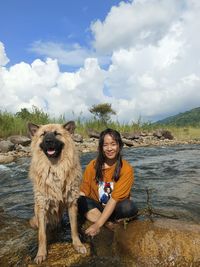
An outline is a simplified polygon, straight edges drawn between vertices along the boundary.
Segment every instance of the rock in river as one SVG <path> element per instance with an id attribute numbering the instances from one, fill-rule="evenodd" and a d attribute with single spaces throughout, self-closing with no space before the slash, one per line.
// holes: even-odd
<path id="1" fill-rule="evenodd" d="M 196 266 L 200 266 L 200 225 L 196 224 L 193 224 L 178 220 L 164 219 L 160 219 L 152 222 L 150 221 L 134 221 L 128 224 L 127 228 L 125 230 L 121 225 L 117 230 L 115 234 L 115 245 L 117 253 L 122 257 L 128 258 L 138 264 L 135 266 L 162 267 L 167 267 L 176 266 L 181 267 Z"/>

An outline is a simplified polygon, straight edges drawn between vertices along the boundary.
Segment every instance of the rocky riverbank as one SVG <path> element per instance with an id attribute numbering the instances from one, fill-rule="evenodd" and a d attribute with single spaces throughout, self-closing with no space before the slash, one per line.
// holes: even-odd
<path id="1" fill-rule="evenodd" d="M 158 146 L 169 146 L 181 144 L 200 144 L 200 140 L 177 140 L 169 131 L 165 130 L 158 130 L 151 133 L 142 132 L 126 133 L 120 133 L 125 147 L 129 148 L 130 147 L 135 147 Z M 20 157 L 30 157 L 31 155 L 30 147 L 31 139 L 26 136 L 13 135 L 4 140 L 0 138 L 0 164 L 6 164 L 14 161 Z M 76 146 L 80 153 L 83 153 L 97 151 L 98 141 L 99 137 L 99 133 L 95 131 L 88 131 L 88 137 L 84 138 L 78 134 L 74 134 L 73 137 Z"/>
<path id="2" fill-rule="evenodd" d="M 98 266 L 112 266 L 126 267 L 131 266 L 140 267 L 144 266 L 155 267 L 173 267 L 171 266 L 183 267 L 192 266 L 190 267 L 200 266 L 200 225 L 178 220 L 155 218 L 152 220 L 145 218 L 135 220 L 125 224 L 122 222 L 116 226 L 113 232 L 102 226 L 101 233 L 92 239 L 86 238 L 84 242 L 87 248 L 88 253 L 85 255 L 81 255 L 74 251 L 71 242 L 58 242 L 51 241 L 48 245 L 48 259 L 43 263 L 38 265 L 33 262 L 37 249 L 37 231 L 31 229 L 27 222 L 21 219 L 11 217 L 0 212 L 0 221 L 2 226 L 0 232 L 1 236 L 0 245 L 1 252 L 0 259 L 1 266 L 22 266 L 27 267 L 46 266 L 74 266 L 85 267 L 89 266 L 93 267 Z M 84 229 L 88 226 L 85 224 Z"/>

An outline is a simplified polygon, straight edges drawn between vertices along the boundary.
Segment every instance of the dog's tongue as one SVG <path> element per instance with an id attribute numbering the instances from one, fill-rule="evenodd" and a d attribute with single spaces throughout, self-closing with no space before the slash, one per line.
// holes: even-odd
<path id="1" fill-rule="evenodd" d="M 47 150 L 47 152 L 49 155 L 53 155 L 55 152 L 55 150 Z"/>

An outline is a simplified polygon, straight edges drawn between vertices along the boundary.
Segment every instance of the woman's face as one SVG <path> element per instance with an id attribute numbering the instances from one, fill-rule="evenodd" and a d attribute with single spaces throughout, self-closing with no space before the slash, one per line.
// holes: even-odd
<path id="1" fill-rule="evenodd" d="M 112 160 L 116 158 L 119 152 L 119 144 L 115 141 L 111 135 L 107 134 L 106 134 L 104 138 L 103 149 L 104 154 L 107 159 Z"/>

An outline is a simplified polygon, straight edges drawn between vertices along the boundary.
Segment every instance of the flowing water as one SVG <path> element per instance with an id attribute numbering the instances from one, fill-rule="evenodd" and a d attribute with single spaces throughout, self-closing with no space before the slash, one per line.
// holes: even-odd
<path id="1" fill-rule="evenodd" d="M 146 189 L 150 190 L 150 203 L 153 208 L 176 215 L 180 218 L 193 222 L 199 222 L 200 220 L 200 157 L 200 145 L 176 145 L 178 146 L 158 147 L 145 147 L 124 149 L 123 153 L 123 157 L 128 160 L 135 169 L 135 182 L 131 194 L 133 199 L 141 210 L 147 206 L 147 198 Z M 10 217 L 17 221 L 20 220 L 25 223 L 33 214 L 33 200 L 32 185 L 28 178 L 28 171 L 30 162 L 30 158 L 20 158 L 15 162 L 5 165 L 0 165 L 0 213 Z M 94 153 L 86 153 L 81 156 L 82 167 L 85 168 L 88 162 L 97 155 Z M 0 237 L 0 256 L 4 253 L 3 244 L 6 241 Z M 1 225 L 5 224 L 5 217 L 1 217 Z M 4 231 L 4 236 L 7 235 L 5 226 Z"/>

